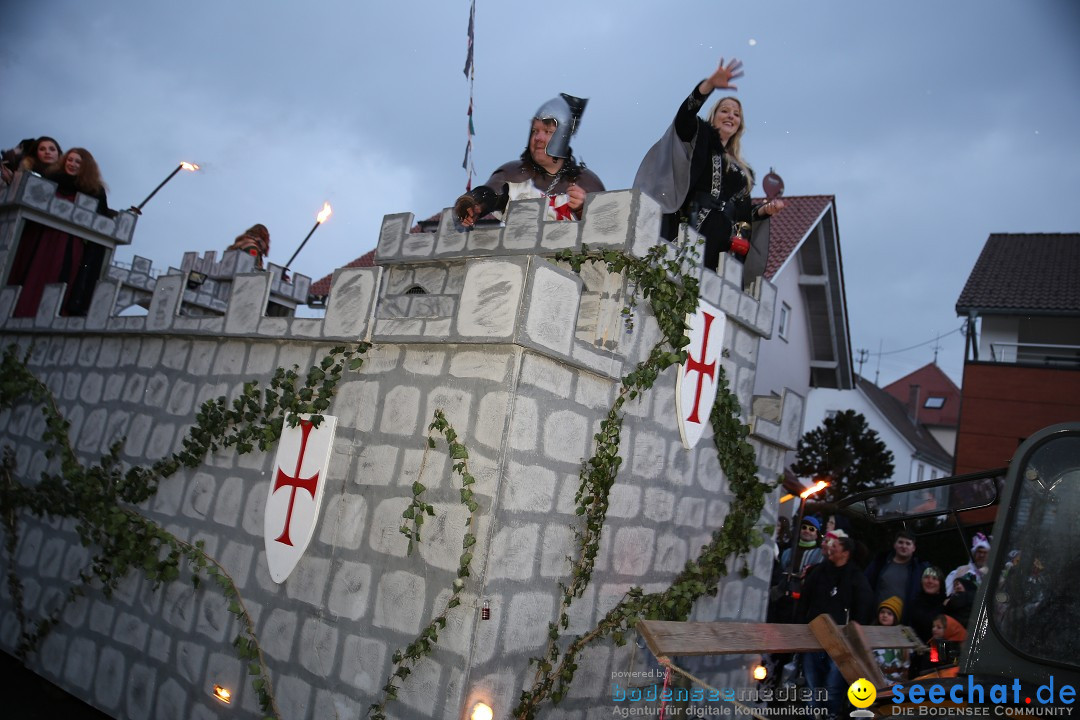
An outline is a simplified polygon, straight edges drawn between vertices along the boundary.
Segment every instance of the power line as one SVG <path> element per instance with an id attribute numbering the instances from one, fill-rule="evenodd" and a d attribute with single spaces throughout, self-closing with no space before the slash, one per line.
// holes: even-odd
<path id="1" fill-rule="evenodd" d="M 926 341 L 904 348 L 886 352 L 880 351 L 877 353 L 871 353 L 871 355 L 875 355 L 879 357 L 905 352 L 925 346 L 931 343 L 935 343 L 942 339 L 947 337 L 953 334 L 961 332 L 964 328 L 962 324 L 961 326 L 952 331 L 943 335 L 936 336 Z"/>

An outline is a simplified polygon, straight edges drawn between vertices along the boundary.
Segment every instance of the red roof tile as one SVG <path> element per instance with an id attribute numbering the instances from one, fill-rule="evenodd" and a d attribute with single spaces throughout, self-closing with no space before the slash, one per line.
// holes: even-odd
<path id="1" fill-rule="evenodd" d="M 831 195 L 816 195 L 812 196 L 786 196 L 782 199 L 787 203 L 785 209 L 770 220 L 770 242 L 768 258 L 764 275 L 766 279 L 772 279 L 787 259 L 811 230 L 827 207 L 834 202 L 835 197 Z"/>

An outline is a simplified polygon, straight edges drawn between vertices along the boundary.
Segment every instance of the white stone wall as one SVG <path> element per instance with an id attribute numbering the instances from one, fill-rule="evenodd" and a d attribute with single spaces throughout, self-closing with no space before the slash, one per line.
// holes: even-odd
<path id="1" fill-rule="evenodd" d="M 376 267 L 337 271 L 324 319 L 264 318 L 269 282 L 265 274 L 237 275 L 224 318 L 177 317 L 183 275 L 160 277 L 146 318 L 111 318 L 108 282 L 87 318 L 57 318 L 42 310 L 36 319 L 4 321 L 2 341 L 34 346 L 29 365 L 52 388 L 70 421 L 73 445 L 88 460 L 126 434 L 125 461 L 145 464 L 176 450 L 200 403 L 297 363 L 303 371 L 339 341 L 372 340 L 363 369 L 346 373 L 328 413 L 339 418 L 319 528 L 306 554 L 283 586 L 269 580 L 261 524 L 274 453 L 216 453 L 203 467 L 168 478 L 142 511 L 187 541 L 201 539 L 235 579 L 256 626 L 284 718 L 363 717 L 392 670 L 391 657 L 444 607 L 455 572 L 466 515 L 443 443 L 427 451 L 426 430 L 435 409 L 443 409 L 468 448 L 480 507 L 472 576 L 434 652 L 407 678 L 390 713 L 401 718 L 458 718 L 480 698 L 505 715 L 534 676 L 528 660 L 541 651 L 573 553 L 574 499 L 581 462 L 592 454 L 592 437 L 614 398 L 618 378 L 644 356 L 659 332 L 643 302 L 632 334 L 606 317 L 623 302 L 620 284 L 592 270 L 583 279 L 541 257 L 559 247 L 606 246 L 642 254 L 656 236 L 657 208 L 651 200 L 628 191 L 591 195 L 583 222 L 543 223 L 531 201 L 513 205 L 505 228 L 410 236 L 411 216 L 387 216 L 380 236 Z M 219 592 L 182 581 L 156 589 L 134 574 L 111 600 L 94 591 L 72 604 L 30 664 L 36 671 L 118 718 L 211 718 L 222 711 L 208 691 L 217 682 L 235 691 L 231 717 L 258 717 L 250 681 L 230 645 L 237 627 Z M 694 451 L 683 450 L 675 422 L 673 369 L 643 398 L 627 405 L 622 471 L 615 487 L 592 585 L 572 608 L 570 633 L 585 631 L 633 585 L 662 590 L 723 522 L 732 502 L 708 434 Z M 765 283 L 756 298 L 741 292 L 741 264 L 731 261 L 702 276 L 702 295 L 729 314 L 722 363 L 744 409 L 750 408 L 758 341 L 771 325 L 775 290 Z M 67 522 L 24 520 L 15 562 L 32 613 L 40 616 L 57 601 L 88 557 Z M 611 671 L 642 665 L 646 652 L 601 643 L 587 650 L 568 698 L 544 717 L 593 717 L 609 696 Z M 747 557 L 752 576 L 724 579 L 717 596 L 698 602 L 695 619 L 763 618 L 772 549 L 769 543 Z M 16 446 L 17 475 L 30 479 L 51 465 L 40 442 L 42 422 L 36 409 L 22 407 L 0 415 L 0 442 Z M 763 479 L 774 479 L 798 427 L 788 427 L 791 412 L 779 412 L 776 423 L 752 418 Z M 423 525 L 423 541 L 410 558 L 398 527 L 417 478 L 437 513 Z M 0 646 L 12 650 L 18 629 L 7 584 L 0 591 Z M 14 304 L 16 288 L 0 288 L 0 313 Z M 715 664 L 713 678 L 733 672 L 730 662 Z M 479 619 L 483 600 L 490 603 L 491 620 Z M 405 295 L 416 284 L 429 294 Z M 762 522 L 776 516 L 772 502 Z"/>

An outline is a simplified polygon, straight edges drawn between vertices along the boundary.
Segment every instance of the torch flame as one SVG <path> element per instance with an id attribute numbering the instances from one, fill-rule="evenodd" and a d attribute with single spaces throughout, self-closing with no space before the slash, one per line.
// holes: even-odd
<path id="1" fill-rule="evenodd" d="M 200 169 L 198 165 L 193 163 L 190 163 L 182 161 L 180 164 L 183 169 L 190 171 L 196 171 Z"/>
<path id="2" fill-rule="evenodd" d="M 822 480 L 820 480 L 812 486 L 804 490 L 800 494 L 800 498 L 805 499 L 830 486 L 829 482 Z"/>
<path id="3" fill-rule="evenodd" d="M 317 223 L 322 224 L 332 214 L 332 210 L 330 205 L 328 202 L 324 202 L 323 209 L 318 213 L 317 218 Z"/>

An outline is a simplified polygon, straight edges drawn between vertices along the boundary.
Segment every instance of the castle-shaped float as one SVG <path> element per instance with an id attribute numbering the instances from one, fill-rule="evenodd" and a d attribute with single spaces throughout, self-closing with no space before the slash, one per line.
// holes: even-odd
<path id="1" fill-rule="evenodd" d="M 645 356 L 660 334 L 646 302 L 638 303 L 632 331 L 624 324 L 625 278 L 589 263 L 577 274 L 550 259 L 559 251 L 587 246 L 641 257 L 658 241 L 659 208 L 651 199 L 629 190 L 590 195 L 581 222 L 546 222 L 538 199 L 512 203 L 504 225 L 458 233 L 445 211 L 436 233 L 413 233 L 409 213 L 383 219 L 373 267 L 338 269 L 321 318 L 267 315 L 268 303 L 291 309 L 306 299 L 309 278 L 281 282 L 280 267 L 256 272 L 248 255 L 186 254 L 180 268 L 155 276 L 146 260 L 106 270 L 86 317 L 59 317 L 63 285 L 47 286 L 35 318 L 11 318 L 20 287 L 0 287 L 0 341 L 29 351 L 29 368 L 52 389 L 69 424 L 71 445 L 90 460 L 124 436 L 123 461 L 144 466 L 175 451 L 204 399 L 236 395 L 245 381 L 267 382 L 279 367 L 311 367 L 335 344 L 371 342 L 361 370 L 347 371 L 326 414 L 337 418 L 321 513 L 312 541 L 283 585 L 270 578 L 264 546 L 264 515 L 275 452 L 213 452 L 201 468 L 173 474 L 139 510 L 185 541 L 201 540 L 235 580 L 254 622 L 283 719 L 363 717 L 393 670 L 392 658 L 445 606 L 458 564 L 466 516 L 444 444 L 429 450 L 426 427 L 441 408 L 467 447 L 478 507 L 473 573 L 434 650 L 417 664 L 386 711 L 398 718 L 464 718 L 481 701 L 505 718 L 536 674 L 528 659 L 543 652 L 575 551 L 575 495 L 581 463 L 593 453 L 593 435 L 612 404 L 620 378 Z M 133 573 L 110 599 L 91 591 L 70 605 L 28 663 L 33 670 L 114 717 L 156 720 L 261 716 L 245 667 L 230 645 L 237 626 L 220 591 L 182 579 L 157 587 Z M 664 588 L 725 521 L 733 498 L 708 433 L 693 450 L 684 449 L 676 422 L 674 367 L 645 395 L 626 404 L 621 468 L 611 499 L 592 582 L 571 608 L 569 633 L 585 632 L 633 586 Z M 750 415 L 758 344 L 772 326 L 776 288 L 761 279 L 744 291 L 741 263 L 724 257 L 717 271 L 700 270 L 701 296 L 727 314 L 721 363 L 743 410 L 762 480 L 774 482 L 798 436 L 801 413 L 765 401 Z M 137 218 L 124 211 L 115 219 L 96 216 L 89 198 L 63 201 L 48 181 L 24 173 L 0 197 L 0 269 L 6 272 L 25 221 L 44 223 L 112 248 L 131 242 Z M 42 618 L 59 602 L 90 557 L 68 522 L 23 517 L 14 558 L 2 557 L 0 567 L 21 577 L 27 613 Z M 613 677 L 648 668 L 649 653 L 632 640 L 622 648 L 605 641 L 586 648 L 567 697 L 540 717 L 585 718 L 611 715 Z M 733 572 L 695 606 L 693 619 L 763 619 L 775 546 L 769 541 L 746 556 L 747 577 Z M 22 404 L 0 415 L 0 443 L 14 448 L 16 477 L 26 483 L 50 468 L 39 410 Z M 435 510 L 413 555 L 398 527 L 418 479 Z M 710 682 L 729 687 L 749 687 L 746 657 L 701 666 Z M 0 647 L 13 653 L 20 627 L 6 582 L 0 592 Z M 230 688 L 234 698 L 227 708 L 211 695 L 214 685 Z M 774 493 L 758 524 L 768 526 L 777 515 Z M 148 309 L 141 317 L 119 312 L 135 304 Z"/>

